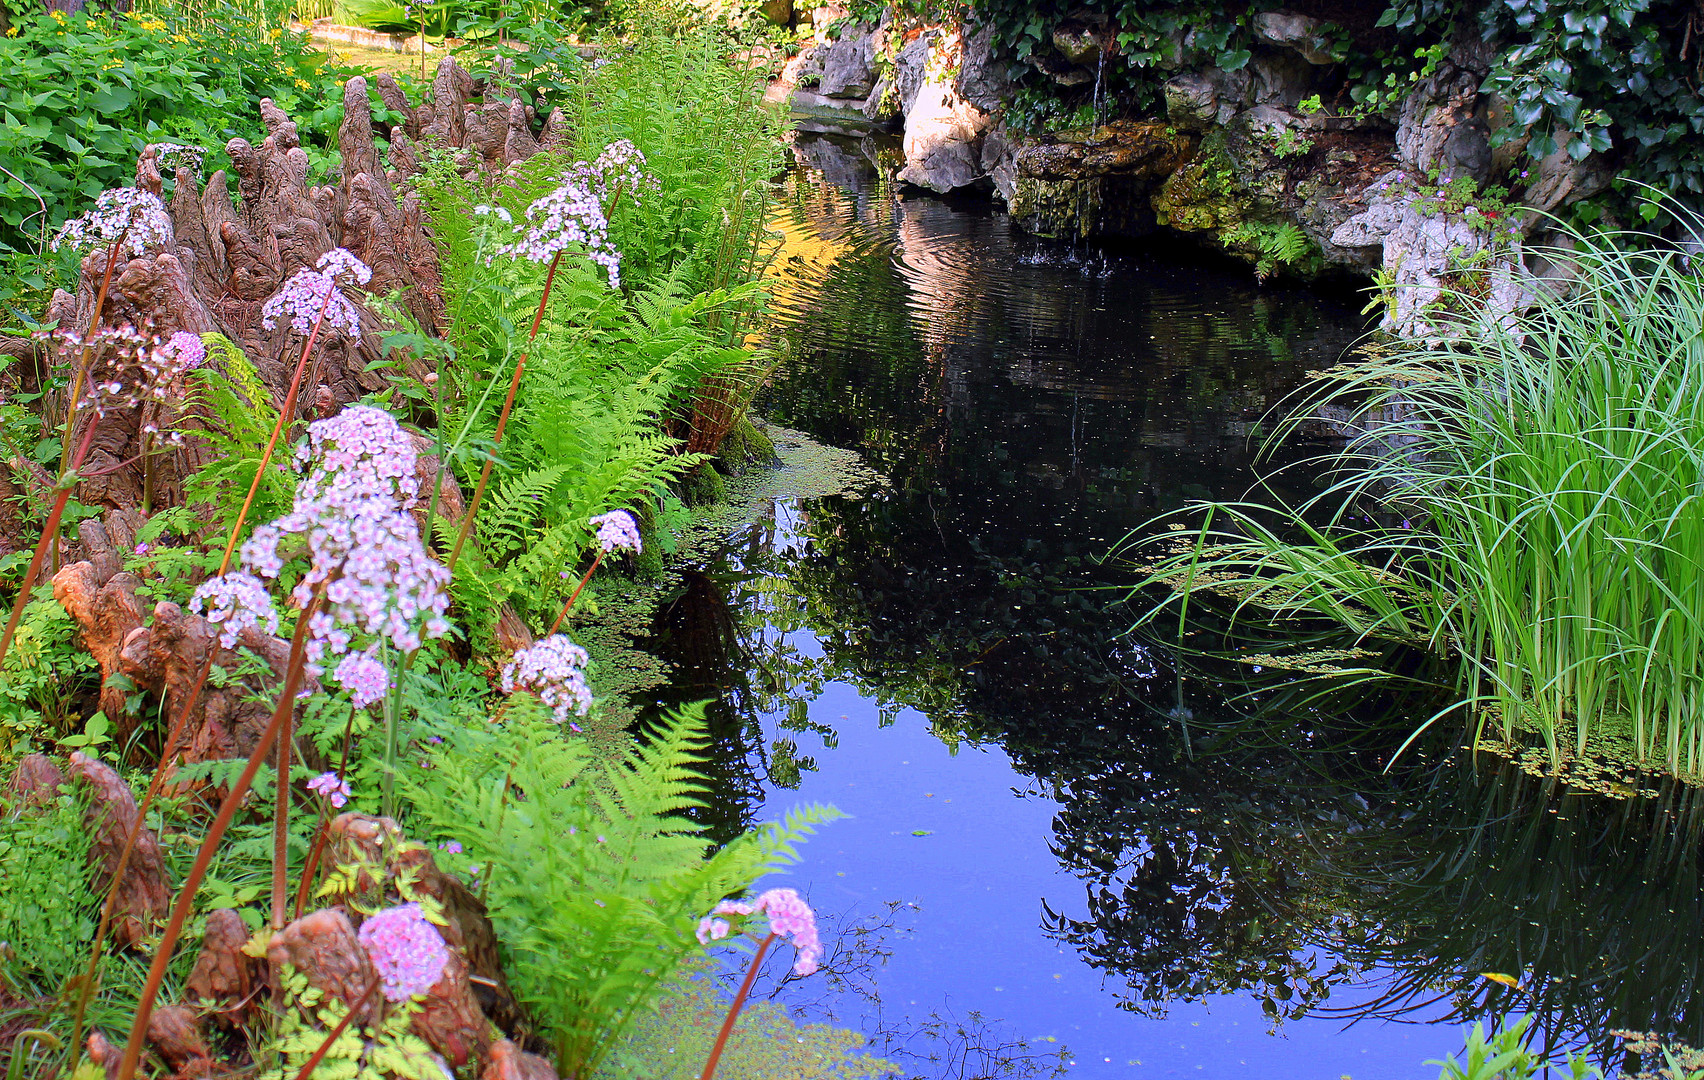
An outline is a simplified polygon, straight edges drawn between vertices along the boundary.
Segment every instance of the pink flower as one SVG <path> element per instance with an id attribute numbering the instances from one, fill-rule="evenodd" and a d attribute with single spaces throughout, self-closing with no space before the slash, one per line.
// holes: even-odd
<path id="1" fill-rule="evenodd" d="M 554 634 L 515 654 L 502 673 L 500 687 L 505 694 L 526 689 L 536 694 L 544 704 L 552 708 L 556 723 L 568 722 L 571 713 L 586 714 L 592 703 L 592 696 L 584 678 L 584 668 L 590 658 L 584 649 L 574 644 L 565 634 Z"/>
<path id="2" fill-rule="evenodd" d="M 332 249 L 321 256 L 316 263 L 316 268 L 333 280 L 352 280 L 359 284 L 366 285 L 370 280 L 372 272 L 367 265 L 345 248 L 340 247 Z"/>
<path id="3" fill-rule="evenodd" d="M 754 902 L 722 901 L 698 925 L 698 937 L 701 943 L 725 937 L 729 931 L 729 923 L 718 916 L 730 915 L 743 918 L 760 912 L 768 916 L 771 933 L 791 940 L 797 951 L 794 969 L 799 975 L 810 975 L 818 969 L 822 951 L 813 912 L 809 905 L 792 888 L 777 888 L 761 893 Z"/>
<path id="4" fill-rule="evenodd" d="M 98 196 L 93 210 L 65 223 L 49 245 L 55 251 L 67 244 L 74 248 L 105 249 L 122 240 L 119 250 L 134 257 L 142 257 L 148 248 L 167 244 L 173 236 L 171 220 L 159 198 L 151 193 L 134 187 L 105 190 Z"/>
<path id="5" fill-rule="evenodd" d="M 352 704 L 357 708 L 363 708 L 383 699 L 390 688 L 390 679 L 386 667 L 370 651 L 350 652 L 335 669 L 333 678 L 350 693 Z"/>
<path id="6" fill-rule="evenodd" d="M 308 781 L 307 786 L 309 790 L 324 798 L 335 808 L 341 808 L 347 803 L 353 792 L 347 780 L 340 778 L 336 772 L 325 772 Z"/>
<path id="7" fill-rule="evenodd" d="M 398 1002 L 425 995 L 442 976 L 450 958 L 449 950 L 439 930 L 426 919 L 418 903 L 409 903 L 379 911 L 364 921 L 358 934 L 359 941 L 366 949 L 380 978 L 382 991 L 388 1001 Z"/>
<path id="8" fill-rule="evenodd" d="M 324 326 L 342 330 L 352 338 L 360 333 L 359 310 L 339 291 L 335 276 L 319 270 L 305 268 L 296 272 L 283 287 L 263 304 L 261 311 L 263 328 L 270 330 L 282 319 L 287 319 L 297 333 L 307 335 L 324 309 Z"/>
<path id="9" fill-rule="evenodd" d="M 597 540 L 603 552 L 607 553 L 624 550 L 639 553 L 641 549 L 641 539 L 637 523 L 632 514 L 624 509 L 590 518 L 589 523 L 597 528 Z"/>
<path id="10" fill-rule="evenodd" d="M 280 619 L 264 583 L 249 573 L 233 571 L 210 579 L 196 589 L 190 601 L 191 612 L 204 615 L 208 622 L 221 627 L 220 646 L 226 649 L 234 648 L 242 633 L 249 628 L 258 628 L 269 634 L 276 634 Z"/>

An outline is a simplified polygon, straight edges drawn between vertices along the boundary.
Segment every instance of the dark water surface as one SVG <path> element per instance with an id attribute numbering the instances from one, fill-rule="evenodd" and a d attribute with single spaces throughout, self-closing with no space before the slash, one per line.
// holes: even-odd
<path id="1" fill-rule="evenodd" d="M 833 921 L 836 973 L 784 987 L 784 998 L 870 1032 L 916 1076 L 1046 1075 L 1044 1055 L 1061 1051 L 1073 1077 L 1222 1076 L 1370 1080 L 1437 1075 L 1421 1063 L 1461 1047 L 1461 1023 L 1500 1011 L 1533 1012 L 1541 1041 L 1609 1043 L 1612 1026 L 1696 1034 L 1701 917 L 1695 835 L 1657 850 L 1644 839 L 1674 808 L 1560 798 L 1513 772 L 1424 761 L 1390 776 L 1379 769 L 1397 740 L 1338 738 L 1307 716 L 1273 741 L 1239 736 L 1225 680 L 1179 669 L 1154 645 L 1122 634 L 1133 612 L 1117 603 L 1134 570 L 1098 560 L 1127 532 L 1195 497 L 1238 498 L 1253 485 L 1259 419 L 1310 371 L 1335 364 L 1364 327 L 1356 310 L 1302 291 L 1259 290 L 1245 276 L 1192 263 L 1188 252 L 1079 250 L 1026 237 L 986 206 L 893 196 L 855 145 L 803 137 L 780 227 L 778 320 L 795 347 L 758 406 L 767 419 L 861 453 L 890 483 L 870 496 L 781 503 L 717 563 L 693 574 L 659 625 L 658 648 L 680 665 L 679 698 L 715 696 L 726 831 L 806 801 L 832 802 L 853 817 L 824 829 L 787 879 Z M 1306 490 L 1306 469 L 1273 482 L 1280 498 Z M 1322 447 L 1294 444 L 1275 463 L 1299 460 Z M 1481 976 L 1512 973 L 1519 991 Z"/>

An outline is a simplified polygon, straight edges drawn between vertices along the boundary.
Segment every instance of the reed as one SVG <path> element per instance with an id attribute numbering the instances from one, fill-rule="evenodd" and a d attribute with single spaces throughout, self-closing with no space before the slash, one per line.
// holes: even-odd
<path id="1" fill-rule="evenodd" d="M 1568 295 L 1542 294 L 1526 315 L 1500 318 L 1472 313 L 1451 317 L 1445 341 L 1376 347 L 1338 371 L 1276 430 L 1279 439 L 1324 408 L 1349 415 L 1356 433 L 1341 451 L 1313 464 L 1326 470 L 1326 489 L 1304 506 L 1279 510 L 1248 504 L 1203 505 L 1204 521 L 1192 540 L 1153 553 L 1148 580 L 1178 587 L 1180 616 L 1203 590 L 1233 597 L 1238 618 L 1333 622 L 1355 637 L 1403 640 L 1453 660 L 1455 700 L 1419 726 L 1465 712 L 1478 738 L 1489 728 L 1512 742 L 1524 731 L 1542 736 L 1554 768 L 1598 734 L 1628 737 L 1640 761 L 1692 776 L 1704 768 L 1704 382 L 1704 284 L 1677 255 L 1640 236 L 1575 234 L 1571 250 L 1550 253 L 1578 267 Z M 1149 624 L 1174 605 L 1167 600 L 1143 616 Z"/>

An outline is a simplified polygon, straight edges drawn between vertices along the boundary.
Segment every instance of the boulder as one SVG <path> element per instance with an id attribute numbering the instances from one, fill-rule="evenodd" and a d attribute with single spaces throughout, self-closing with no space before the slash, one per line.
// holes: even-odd
<path id="1" fill-rule="evenodd" d="M 961 31 L 961 57 L 955 87 L 960 97 L 985 112 L 992 113 L 1011 100 L 1013 90 L 1010 70 L 1005 62 L 995 55 L 992 25 L 978 22 L 973 18 L 965 23 Z"/>
<path id="2" fill-rule="evenodd" d="M 1256 13 L 1253 17 L 1251 27 L 1256 39 L 1270 45 L 1291 49 L 1312 65 L 1328 65 L 1339 61 L 1329 48 L 1330 43 L 1325 33 L 1327 23 L 1321 20 L 1288 11 L 1279 10 Z"/>
<path id="3" fill-rule="evenodd" d="M 866 24 L 859 24 L 850 28 L 823 50 L 823 70 L 819 90 L 824 97 L 862 99 L 869 96 L 876 80 L 873 64 L 874 54 L 872 39 L 876 29 Z"/>
<path id="4" fill-rule="evenodd" d="M 1386 312 L 1380 328 L 1404 337 L 1433 338 L 1444 333 L 1436 316 L 1441 304 L 1461 302 L 1452 298 L 1465 295 L 1491 317 L 1513 314 L 1529 306 L 1533 298 L 1532 283 L 1524 267 L 1519 234 L 1496 241 L 1458 217 L 1422 213 L 1406 188 L 1380 189 L 1367 201 L 1367 208 L 1338 226 L 1329 240 L 1342 248 L 1379 244 L 1382 248 L 1382 263 L 1389 277 Z"/>
<path id="5" fill-rule="evenodd" d="M 1600 155 L 1593 153 L 1577 161 L 1570 152 L 1572 140 L 1570 135 L 1556 151 L 1529 167 L 1528 185 L 1521 203 L 1530 209 L 1524 220 L 1529 227 L 1537 222 L 1542 215 L 1553 212 L 1563 206 L 1597 195 L 1608 187 L 1615 173 Z"/>
<path id="6" fill-rule="evenodd" d="M 1431 76 L 1421 81 L 1399 105 L 1396 142 L 1399 159 L 1427 177 L 1435 171 L 1443 182 L 1467 176 L 1482 184 L 1490 179 L 1492 164 L 1489 127 L 1485 117 L 1486 107 L 1478 91 L 1488 71 L 1488 59 L 1480 48 L 1457 47 Z"/>
<path id="7" fill-rule="evenodd" d="M 897 176 L 903 181 L 941 193 L 968 186 L 986 177 L 981 165 L 983 138 L 991 122 L 990 115 L 959 96 L 951 83 L 937 77 L 925 81 L 906 117 L 903 144 L 905 164 Z"/>
<path id="8" fill-rule="evenodd" d="M 1070 65 L 1089 68 L 1098 66 L 1104 55 L 1104 46 L 1098 34 L 1093 29 L 1077 26 L 1061 26 L 1054 30 L 1051 37 L 1054 46 Z"/>
<path id="9" fill-rule="evenodd" d="M 1167 81 L 1164 88 L 1168 121 L 1184 131 L 1204 132 L 1219 122 L 1219 86 L 1205 74 L 1192 72 L 1175 76 Z"/>
<path id="10" fill-rule="evenodd" d="M 893 79 L 901 116 L 910 115 L 927 76 L 927 63 L 931 48 L 939 39 L 938 31 L 930 30 L 907 42 L 895 58 Z M 980 106 L 991 112 L 992 108 Z"/>

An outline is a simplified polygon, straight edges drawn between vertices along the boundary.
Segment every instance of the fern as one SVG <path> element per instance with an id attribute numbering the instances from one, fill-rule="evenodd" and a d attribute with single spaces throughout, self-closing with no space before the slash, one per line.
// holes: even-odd
<path id="1" fill-rule="evenodd" d="M 512 718 L 480 742 L 459 739 L 455 751 L 434 753 L 429 783 L 415 782 L 410 790 L 418 814 L 437 835 L 458 840 L 482 870 L 492 920 L 504 946 L 515 991 L 545 1024 L 557 1050 L 557 1069 L 563 1076 L 590 1076 L 607 1050 L 681 978 L 683 964 L 703 951 L 695 936 L 697 921 L 718 901 L 795 858 L 794 847 L 818 825 L 840 815 L 830 808 L 809 806 L 712 852 L 701 825 L 686 815 L 704 806 L 710 790 L 698 767 L 710 747 L 702 704 L 677 713 L 614 764 L 595 764 L 584 740 L 565 739 L 557 727 Z"/>
<path id="2" fill-rule="evenodd" d="M 248 489 L 252 484 L 267 442 L 278 417 L 256 368 L 236 345 L 222 335 L 210 333 L 202 336 L 207 350 L 206 364 L 191 373 L 190 407 L 201 419 L 201 433 L 209 448 L 208 462 L 184 481 L 187 501 L 212 507 L 223 527 L 228 528 L 235 520 Z M 261 479 L 250 521 L 268 521 L 288 511 L 292 499 L 291 481 L 283 471 L 270 468 Z"/>

